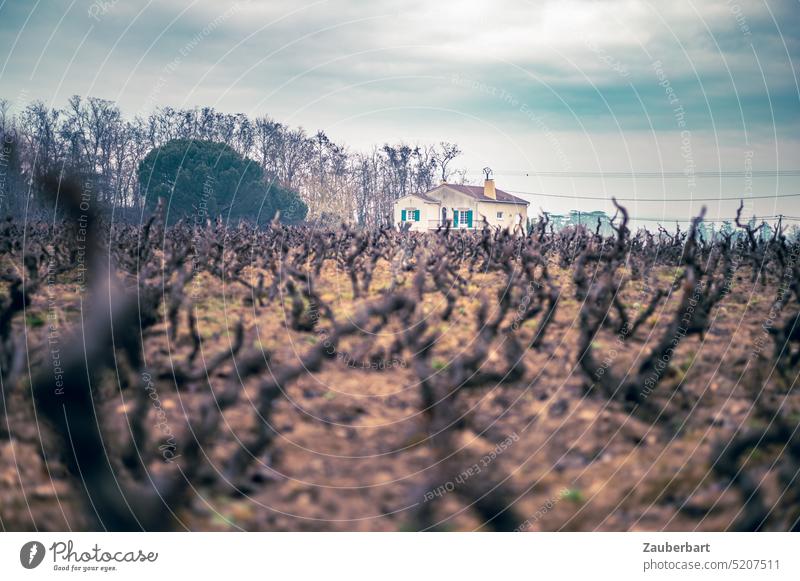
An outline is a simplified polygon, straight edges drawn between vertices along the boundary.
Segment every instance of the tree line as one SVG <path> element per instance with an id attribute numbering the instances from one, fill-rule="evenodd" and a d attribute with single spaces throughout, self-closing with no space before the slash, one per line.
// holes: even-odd
<path id="1" fill-rule="evenodd" d="M 57 171 L 78 176 L 101 208 L 140 209 L 147 206 L 147 188 L 138 177 L 141 165 L 150 152 L 175 140 L 201 140 L 223 144 L 258 165 L 266 182 L 298 193 L 307 207 L 309 219 L 330 219 L 370 226 L 382 225 L 390 221 L 393 201 L 409 193 L 430 190 L 442 180 L 465 182 L 465 171 L 454 168 L 452 162 L 462 152 L 457 145 L 445 141 L 435 144 L 387 143 L 365 152 L 351 151 L 348 147 L 333 140 L 322 130 L 310 135 L 301 127 L 292 127 L 266 116 L 250 117 L 242 113 L 228 114 L 209 107 L 182 109 L 162 106 L 148 115 L 126 119 L 115 102 L 98 98 L 73 96 L 63 108 L 51 107 L 40 101 L 31 102 L 18 112 L 13 112 L 10 101 L 0 98 L 0 214 L 20 215 L 31 208 L 30 202 L 42 199 L 41 178 Z"/>

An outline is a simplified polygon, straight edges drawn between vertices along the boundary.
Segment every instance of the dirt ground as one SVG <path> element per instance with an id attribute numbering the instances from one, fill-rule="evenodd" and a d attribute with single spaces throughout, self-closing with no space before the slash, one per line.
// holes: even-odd
<path id="1" fill-rule="evenodd" d="M 438 530 L 474 530 L 485 525 L 463 496 L 454 492 L 466 479 L 490 477 L 513 491 L 513 511 L 522 519 L 518 528 L 531 531 L 724 530 L 735 520 L 743 503 L 738 490 L 730 489 L 711 469 L 714 447 L 741 429 L 769 422 L 752 404 L 758 396 L 796 423 L 800 421 L 800 398 L 771 366 L 772 343 L 761 326 L 769 314 L 774 289 L 764 289 L 739 276 L 728 296 L 713 310 L 711 327 L 702 340 L 697 335 L 682 341 L 654 397 L 665 412 L 657 422 L 644 422 L 584 388 L 588 382 L 577 366 L 579 310 L 569 272 L 553 270 L 561 285 L 560 304 L 540 350 L 526 350 L 524 379 L 513 383 L 476 389 L 462 397 L 459 408 L 468 422 L 458 435 L 461 474 L 442 471 L 426 442 L 419 384 L 406 355 L 368 367 L 359 355 L 391 342 L 400 329 L 394 322 L 374 336 L 352 337 L 340 345 L 339 358 L 287 385 L 269 420 L 278 434 L 272 447 L 251 472 L 249 485 L 232 494 L 195 482 L 191 500 L 177 516 L 189 530 L 349 531 L 392 531 L 417 529 L 416 513 L 430 500 Z M 3 530 L 78 530 L 88 527 L 77 487 L 58 458 L 43 459 L 39 447 L 41 429 L 25 392 L 9 395 L 11 440 L 0 442 L 0 514 Z M 292 361 L 322 338 L 319 333 L 290 331 L 281 302 L 255 308 L 244 287 L 202 275 L 192 286 L 203 344 L 198 364 L 230 344 L 229 330 L 242 318 L 249 341 L 269 352 L 275 365 Z M 478 274 L 471 278 L 468 297 L 459 299 L 452 319 L 443 325 L 444 337 L 435 347 L 434 365 L 442 367 L 473 342 L 479 296 L 495 297 L 500 275 Z M 186 419 L 220 382 L 235 380 L 236 368 L 229 362 L 205 382 L 179 392 L 170 378 L 155 382 L 160 404 L 174 433 L 185 433 Z M 246 382 L 238 405 L 224 415 L 223 437 L 207 454 L 212 465 L 220 466 L 252 431 L 256 419 L 251 400 L 255 379 Z M 128 437 L 127 415 L 135 385 L 122 390 L 112 375 L 97 391 L 98 416 L 114 418 L 105 429 L 110 447 Z M 676 309 L 677 295 L 662 304 L 621 353 L 614 353 L 612 367 L 620 375 L 647 352 Z M 356 307 L 346 275 L 327 265 L 317 286 L 339 317 L 353 313 Z M 184 359 L 191 348 L 189 337 L 167 338 L 163 324 L 145 338 L 148 365 Z M 82 305 L 68 276 L 54 287 L 54 308 L 64 329 L 80 323 Z M 24 322 L 30 349 L 47 339 L 48 294 L 38 293 Z M 770 468 L 778 452 L 755 450 L 744 465 L 758 474 L 768 503 L 781 496 Z M 613 351 L 614 333 L 604 332 L 595 342 L 599 358 Z M 379 267 L 371 293 L 388 285 L 389 273 Z M 178 463 L 164 463 L 153 470 L 179 478 Z M 436 293 L 427 296 L 425 307 L 433 313 L 442 308 Z M 629 284 L 625 299 L 636 301 L 637 283 Z M 519 332 L 522 339 L 531 339 L 535 330 L 526 324 Z M 666 268 L 657 275 L 668 285 L 675 273 Z M 469 474 L 475 464 L 481 474 Z"/>

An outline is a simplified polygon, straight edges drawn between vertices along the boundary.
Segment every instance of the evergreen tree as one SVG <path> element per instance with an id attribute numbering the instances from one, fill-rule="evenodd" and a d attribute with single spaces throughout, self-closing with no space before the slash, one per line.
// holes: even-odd
<path id="1" fill-rule="evenodd" d="M 139 166 L 139 183 L 147 208 L 154 209 L 160 196 L 166 200 L 168 222 L 173 223 L 182 218 L 199 221 L 221 215 L 226 219 L 244 218 L 262 223 L 271 220 L 279 210 L 282 220 L 290 223 L 304 220 L 308 209 L 297 193 L 266 180 L 262 168 L 255 162 L 240 155 L 227 144 L 210 141 L 191 139 L 176 139 L 151 150 Z"/>

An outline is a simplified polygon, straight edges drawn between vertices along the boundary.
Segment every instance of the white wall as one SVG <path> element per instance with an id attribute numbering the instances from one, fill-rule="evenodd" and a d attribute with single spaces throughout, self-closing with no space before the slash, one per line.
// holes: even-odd
<path id="1" fill-rule="evenodd" d="M 473 214 L 473 227 L 475 226 L 478 207 L 478 203 L 475 199 L 456 190 L 450 189 L 445 185 L 433 190 L 430 195 L 441 200 L 441 205 L 447 208 L 447 217 L 451 222 L 451 226 L 453 219 L 453 209 L 462 210 L 472 210 Z M 459 221 L 458 228 L 465 228 L 467 224 L 463 224 Z"/>
<path id="2" fill-rule="evenodd" d="M 501 228 L 508 228 L 512 229 L 516 223 L 515 218 L 517 214 L 521 214 L 521 226 L 525 227 L 527 216 L 527 205 L 523 204 L 519 204 L 496 202 L 484 202 L 478 202 L 478 214 L 485 215 L 490 226 L 495 226 Z M 497 212 L 502 212 L 504 216 L 500 219 L 497 218 Z M 477 222 L 482 221 L 479 215 Z"/>
<path id="3" fill-rule="evenodd" d="M 420 222 L 411 222 L 411 231 L 427 231 L 431 222 L 439 220 L 439 205 L 425 200 L 416 196 L 410 195 L 396 201 L 394 205 L 394 225 L 398 226 L 402 224 L 402 211 L 410 208 L 414 208 L 420 211 Z"/>

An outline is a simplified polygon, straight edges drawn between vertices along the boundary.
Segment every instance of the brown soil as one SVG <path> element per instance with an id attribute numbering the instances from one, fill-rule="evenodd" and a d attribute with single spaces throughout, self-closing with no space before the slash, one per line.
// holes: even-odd
<path id="1" fill-rule="evenodd" d="M 730 294 L 714 309 L 712 325 L 702 341 L 697 335 L 682 342 L 653 398 L 666 410 L 655 424 L 632 417 L 598 395 L 585 393 L 586 379 L 576 364 L 580 304 L 575 299 L 569 272 L 554 270 L 561 283 L 560 307 L 539 351 L 527 350 L 524 381 L 473 390 L 458 400 L 468 426 L 458 433 L 459 461 L 465 470 L 484 461 L 480 477 L 503 482 L 513 493 L 513 508 L 526 530 L 725 530 L 735 520 L 743 499 L 711 470 L 712 448 L 739 429 L 769 422 L 752 408 L 757 395 L 796 423 L 800 420 L 800 398 L 772 368 L 772 339 L 760 353 L 756 352 L 774 293 L 738 277 Z M 399 327 L 394 322 L 376 336 L 350 338 L 340 346 L 340 358 L 286 386 L 286 393 L 269 420 L 280 435 L 251 476 L 251 486 L 241 494 L 227 494 L 198 483 L 178 517 L 188 530 L 396 531 L 416 528 L 415 515 L 428 492 L 447 485 L 457 473 L 440 469 L 428 443 L 417 380 L 405 357 L 383 363 L 385 369 L 364 369 L 356 359 L 379 346 L 388 346 Z M 14 393 L 9 402 L 12 440 L 0 442 L 0 512 L 4 530 L 80 530 L 89 526 L 79 492 L 59 458 L 42 459 L 39 449 L 39 427 L 25 393 Z M 196 289 L 203 349 L 198 365 L 229 344 L 228 330 L 242 317 L 249 338 L 271 353 L 273 365 L 290 362 L 320 339 L 319 334 L 289 331 L 280 302 L 254 309 L 244 288 L 202 275 Z M 479 296 L 495 297 L 500 275 L 478 274 L 470 280 L 470 299 L 459 299 L 452 320 L 444 324 L 444 338 L 435 348 L 434 364 L 443 366 L 473 341 Z M 173 431 L 183 434 L 189 417 L 214 386 L 236 377 L 230 362 L 206 383 L 178 392 L 170 379 L 156 383 L 160 401 Z M 246 381 L 238 406 L 226 413 L 220 442 L 206 454 L 217 467 L 250 435 L 256 418 L 250 402 L 257 379 Z M 128 438 L 127 416 L 134 386 L 121 390 L 114 376 L 98 389 L 99 416 L 114 418 L 107 428 L 109 447 Z M 644 355 L 673 314 L 678 298 L 673 295 L 629 341 L 626 349 L 613 358 L 612 368 L 620 375 Z M 447 490 L 432 506 L 440 530 L 474 530 L 483 524 L 463 496 Z M 146 339 L 147 364 L 183 360 L 192 347 L 187 336 L 168 341 L 162 325 Z M 340 317 L 356 309 L 347 276 L 327 266 L 318 287 Z M 80 322 L 81 306 L 73 286 L 64 280 L 56 289 L 59 324 L 65 329 Z M 47 293 L 41 292 L 29 309 L 25 323 L 29 347 L 46 339 Z M 768 468 L 776 458 L 772 451 L 755 451 L 746 466 L 764 477 L 762 486 L 769 504 L 781 494 Z M 613 348 L 614 334 L 606 331 L 596 344 L 600 360 Z M 374 294 L 389 283 L 389 273 L 380 268 L 371 289 Z M 441 296 L 433 292 L 426 297 L 426 309 L 442 309 Z M 511 435 L 515 441 L 491 457 L 494 447 Z M 638 287 L 632 282 L 625 291 L 627 301 L 634 302 Z M 534 329 L 525 324 L 519 332 L 523 339 L 532 338 Z M 155 466 L 157 472 L 177 471 L 177 463 Z M 666 287 L 674 273 L 666 269 L 659 275 Z M 152 434 L 151 445 L 160 445 L 158 434 Z"/>

